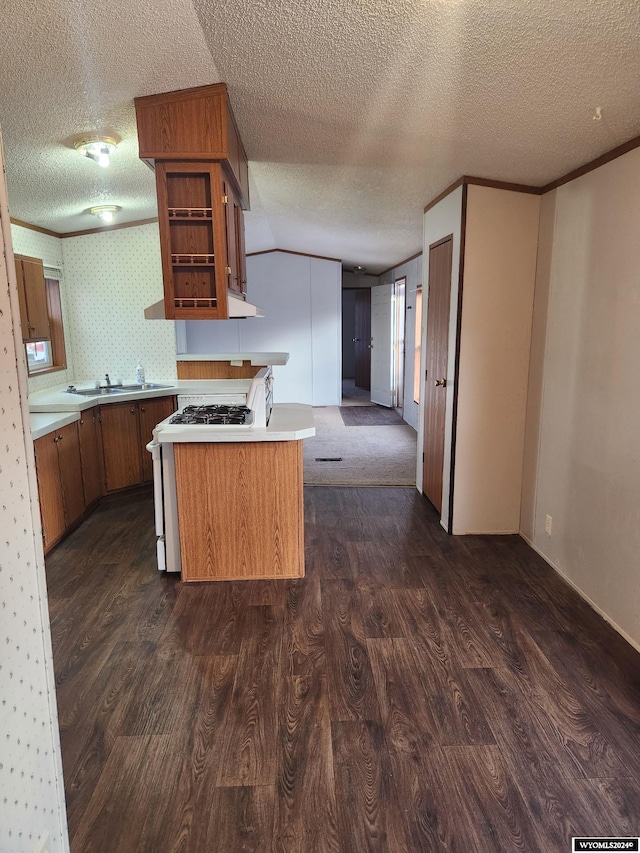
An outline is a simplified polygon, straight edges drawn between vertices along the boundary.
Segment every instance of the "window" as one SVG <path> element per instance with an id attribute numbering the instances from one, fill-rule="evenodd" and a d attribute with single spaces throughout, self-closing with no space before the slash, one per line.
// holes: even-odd
<path id="1" fill-rule="evenodd" d="M 51 343 L 50 341 L 40 341 L 25 344 L 29 373 L 37 372 L 44 369 L 53 367 L 53 357 Z"/>
<path id="2" fill-rule="evenodd" d="M 66 368 L 66 356 L 60 294 L 60 274 L 57 270 L 45 268 L 45 284 L 50 330 L 50 338 L 34 342 L 25 343 L 25 347 L 28 375 L 33 376 Z"/>

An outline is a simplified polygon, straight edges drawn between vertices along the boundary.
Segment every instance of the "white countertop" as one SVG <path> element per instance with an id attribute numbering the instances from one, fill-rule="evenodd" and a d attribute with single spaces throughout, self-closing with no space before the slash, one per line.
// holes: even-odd
<path id="1" fill-rule="evenodd" d="M 228 380 L 154 380 L 153 384 L 159 384 L 166 387 L 127 392 L 105 393 L 96 392 L 95 395 L 85 396 L 67 392 L 65 385 L 28 395 L 30 412 L 81 412 L 93 406 L 142 399 L 150 397 L 159 397 L 180 394 L 228 394 L 247 393 L 251 383 L 251 379 L 232 379 Z M 78 389 L 91 388 L 93 383 L 87 381 L 75 383 Z"/>
<path id="2" fill-rule="evenodd" d="M 53 413 L 32 413 L 30 416 L 30 422 L 32 439 L 35 440 L 80 419 L 80 412 L 55 412 Z"/>
<path id="3" fill-rule="evenodd" d="M 215 426 L 187 424 L 178 424 L 172 425 L 164 421 L 154 430 L 154 440 L 159 443 L 202 443 L 206 442 L 221 443 L 285 441 L 299 440 L 315 435 L 315 430 L 312 406 L 295 403 L 274 404 L 268 427 Z"/>
<path id="4" fill-rule="evenodd" d="M 197 354 L 183 353 L 176 356 L 176 361 L 224 361 L 239 362 L 248 361 L 253 365 L 262 366 L 285 365 L 289 359 L 289 353 L 279 352 L 231 352 L 227 353 Z"/>

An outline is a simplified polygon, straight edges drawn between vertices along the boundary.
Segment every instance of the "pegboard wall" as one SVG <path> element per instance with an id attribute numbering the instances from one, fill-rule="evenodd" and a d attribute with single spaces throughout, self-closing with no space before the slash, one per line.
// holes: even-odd
<path id="1" fill-rule="evenodd" d="M 17 314 L 17 294 L 11 254 L 7 265 L 6 251 L 10 249 L 10 232 L 0 137 L 0 287 L 0 852 L 5 853 L 33 853 L 45 833 L 49 833 L 51 853 L 66 853 L 68 846 L 44 566 L 37 507 L 37 493 L 32 441 L 24 426 L 28 419 L 26 403 L 26 379 L 20 353 L 16 349 L 12 308 Z"/>

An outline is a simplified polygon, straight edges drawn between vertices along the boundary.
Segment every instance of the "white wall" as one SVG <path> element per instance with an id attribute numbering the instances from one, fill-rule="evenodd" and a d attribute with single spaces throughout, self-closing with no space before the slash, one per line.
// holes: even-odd
<path id="1" fill-rule="evenodd" d="M 0 850 L 15 853 L 32 853 L 44 833 L 49 832 L 51 850 L 58 853 L 68 850 L 64 796 L 44 565 L 33 452 L 26 399 L 26 373 L 23 362 L 18 303 L 3 167 L 0 161 L 0 188 L 1 242 L 7 255 L 0 265 L 0 527 L 0 616 L 2 628 L 0 660 L 0 730 L 2 741 L 0 752 Z M 25 253 L 37 256 L 39 252 L 27 251 L 23 243 Z"/>
<path id="2" fill-rule="evenodd" d="M 423 284 L 426 289 L 429 278 L 429 246 L 452 233 L 453 238 L 452 273 L 448 350 L 448 359 L 449 369 L 446 388 L 444 468 L 442 503 L 444 526 L 448 524 L 450 484 L 451 441 L 453 417 L 453 396 L 455 377 L 455 357 L 458 289 L 460 262 L 463 187 L 458 187 L 424 214 Z M 422 392 L 419 410 L 416 482 L 418 490 L 422 492 L 422 457 L 424 442 L 424 396 Z M 428 315 L 428 300 L 425 289 L 423 302 L 421 360 L 421 376 L 425 375 L 426 332 Z"/>
<path id="3" fill-rule="evenodd" d="M 157 223 L 63 239 L 62 244 L 70 326 L 67 335 L 72 344 L 75 381 L 98 379 L 108 372 L 111 378 L 134 379 L 137 362 L 142 361 L 148 381 L 176 378 L 175 347 L 175 325 L 173 321 L 144 319 L 143 309 L 163 297 L 160 248 Z"/>
<path id="4" fill-rule="evenodd" d="M 640 242 L 637 237 L 640 220 L 640 149 L 635 150 L 555 190 L 555 225 L 552 236 L 541 231 L 544 251 L 551 252 L 547 330 L 537 329 L 537 335 L 545 334 L 543 387 L 538 440 L 534 408 L 528 442 L 538 441 L 536 478 L 527 470 L 526 490 L 536 489 L 532 544 L 640 648 L 640 396 L 637 391 L 640 367 Z M 545 515 L 552 516 L 552 535 L 545 535 Z"/>
<path id="5" fill-rule="evenodd" d="M 224 352 L 283 351 L 291 354 L 287 365 L 274 367 L 274 397 L 277 402 L 299 402 L 318 406 L 339 405 L 341 396 L 341 267 L 339 262 L 283 252 L 271 252 L 247 257 L 248 300 L 264 309 L 265 317 L 223 321 L 186 321 L 187 352 L 197 354 Z"/>
<path id="6" fill-rule="evenodd" d="M 59 385 L 67 384 L 73 381 L 73 352 L 69 337 L 71 324 L 68 309 L 67 283 L 64 274 L 64 265 L 62 243 L 62 239 L 20 226 L 11 224 L 11 233 L 14 252 L 20 254 L 42 259 L 45 266 L 51 267 L 61 271 L 60 292 L 63 326 L 65 337 L 66 360 L 67 366 L 66 370 L 46 374 L 28 379 L 28 390 L 32 393 Z"/>
<path id="7" fill-rule="evenodd" d="M 537 248 L 540 196 L 473 185 L 468 185 L 460 351 L 453 521 L 453 533 L 515 533 L 519 531 L 527 392 Z"/>

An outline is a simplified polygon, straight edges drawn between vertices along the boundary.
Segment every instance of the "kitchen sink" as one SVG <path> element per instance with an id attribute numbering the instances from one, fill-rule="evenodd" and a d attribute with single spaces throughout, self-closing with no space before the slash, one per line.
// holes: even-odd
<path id="1" fill-rule="evenodd" d="M 159 389 L 171 388 L 172 386 L 153 383 L 146 383 L 142 384 L 118 385 L 107 386 L 99 388 L 81 389 L 77 389 L 70 385 L 66 393 L 69 393 L 84 396 L 100 396 L 112 394 Z"/>
<path id="2" fill-rule="evenodd" d="M 67 389 L 67 393 L 85 396 L 97 396 L 106 395 L 114 393 L 121 393 L 124 389 L 121 387 L 105 387 L 97 389 L 95 388 L 87 389 L 72 389 L 74 390 Z"/>
<path id="3" fill-rule="evenodd" d="M 172 386 L 160 384 L 152 383 L 145 383 L 143 384 L 136 384 L 124 385 L 118 390 L 126 391 L 145 390 L 162 389 L 171 388 Z"/>

